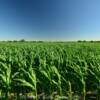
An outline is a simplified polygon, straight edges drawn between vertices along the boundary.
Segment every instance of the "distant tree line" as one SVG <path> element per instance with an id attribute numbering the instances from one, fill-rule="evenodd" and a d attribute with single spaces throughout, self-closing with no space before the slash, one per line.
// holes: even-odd
<path id="1" fill-rule="evenodd" d="M 31 40 L 31 41 L 25 40 L 25 39 L 21 39 L 21 40 L 8 40 L 8 41 L 2 41 L 2 42 L 31 42 L 31 43 L 42 43 L 47 41 L 38 41 L 38 40 Z M 100 41 L 94 41 L 95 40 L 87 41 L 87 40 L 79 40 L 77 41 L 78 43 L 100 43 Z M 57 42 L 57 43 L 72 42 L 72 41 L 53 41 L 53 42 L 55 42 L 55 43 Z M 48 42 L 52 42 L 52 41 L 48 41 Z M 73 42 L 74 42 L 74 41 Z M 75 42 L 76 42 L 76 41 Z"/>
<path id="2" fill-rule="evenodd" d="M 87 42 L 94 43 L 100 43 L 100 41 L 95 41 L 93 40 L 89 41 L 83 40 L 79 40 L 76 42 L 83 43 L 87 43 L 85 42 L 89 43 Z"/>
<path id="3" fill-rule="evenodd" d="M 45 41 L 28 41 L 24 39 L 20 39 L 22 40 L 9 40 L 6 42 L 34 42 L 35 43 L 40 42 L 40 43 Z"/>

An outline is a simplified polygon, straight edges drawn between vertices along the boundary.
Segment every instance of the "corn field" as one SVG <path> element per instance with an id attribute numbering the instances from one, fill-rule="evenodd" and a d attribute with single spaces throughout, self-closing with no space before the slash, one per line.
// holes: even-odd
<path id="1" fill-rule="evenodd" d="M 47 42 L 39 43 L 33 43 L 29 42 L 21 43 L 15 43 L 1 42 L 0 45 L 0 97 L 1 99 L 10 100 L 43 100 L 47 99 L 52 100 L 56 100 L 60 99 L 65 100 L 100 100 L 100 50 L 99 43 L 66 43 L 68 42 L 60 43 L 53 42 L 51 43 Z"/>

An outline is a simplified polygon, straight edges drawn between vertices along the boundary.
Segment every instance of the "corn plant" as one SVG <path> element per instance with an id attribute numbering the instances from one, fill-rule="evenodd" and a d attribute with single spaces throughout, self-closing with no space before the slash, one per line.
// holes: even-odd
<path id="1" fill-rule="evenodd" d="M 50 83 L 50 94 L 52 97 L 52 93 L 55 91 L 52 90 L 52 86 L 55 85 L 58 87 L 60 94 L 61 96 L 62 94 L 61 81 L 61 76 L 59 72 L 55 66 L 45 66 L 44 68 L 40 69 L 40 73 L 41 72 L 43 76 L 45 76 Z M 58 79 L 57 80 L 53 77 L 57 77 Z"/>
<path id="2" fill-rule="evenodd" d="M 12 75 L 11 72 L 11 66 L 9 65 L 5 65 L 7 64 L 0 63 L 0 68 L 1 66 L 0 71 L 0 77 L 2 81 L 3 86 L 5 89 L 5 98 L 8 99 L 9 97 L 9 93 L 12 87 L 11 86 L 13 80 L 18 73 L 19 72 L 17 72 Z"/>
<path id="3" fill-rule="evenodd" d="M 98 95 L 98 99 L 100 99 L 100 64 L 97 63 L 95 67 L 93 67 L 95 66 L 91 64 L 91 69 L 92 70 L 88 69 L 92 76 L 95 77 L 96 81 L 97 79 L 97 85 Z"/>
<path id="4" fill-rule="evenodd" d="M 31 90 L 32 88 L 33 94 L 33 96 L 35 91 L 35 96 L 36 100 L 37 100 L 37 80 L 35 72 L 33 68 L 31 67 L 30 66 L 28 71 L 23 68 L 22 69 L 23 73 L 24 74 L 22 75 L 26 75 L 28 79 L 29 80 L 28 82 L 26 78 L 25 80 L 24 76 L 23 77 L 23 78 L 19 79 L 21 78 L 15 79 L 15 80 L 21 83 L 22 86 L 29 87 Z"/>

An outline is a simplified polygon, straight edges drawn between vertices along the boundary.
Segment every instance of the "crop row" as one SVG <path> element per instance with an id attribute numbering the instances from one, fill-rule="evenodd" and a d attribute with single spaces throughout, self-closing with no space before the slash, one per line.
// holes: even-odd
<path id="1" fill-rule="evenodd" d="M 27 97 L 38 99 L 43 98 L 41 99 L 46 99 L 48 96 L 50 99 L 59 98 L 65 98 L 69 100 L 71 100 L 76 97 L 76 100 L 79 100 L 79 98 L 85 100 L 88 94 L 92 95 L 92 93 L 96 93 L 96 98 L 100 98 L 100 48 L 97 46 L 100 44 L 94 44 L 66 43 L 40 43 L 29 44 L 31 43 L 27 43 L 25 44 L 1 44 L 0 51 L 0 97 L 8 99 L 9 98 L 14 98 L 18 99 L 24 96 L 24 97 L 29 98 Z"/>

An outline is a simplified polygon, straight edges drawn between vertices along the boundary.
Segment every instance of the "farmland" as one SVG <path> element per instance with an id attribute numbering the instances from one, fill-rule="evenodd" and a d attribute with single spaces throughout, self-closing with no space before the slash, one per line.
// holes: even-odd
<path id="1" fill-rule="evenodd" d="M 50 99 L 65 98 L 69 100 L 80 100 L 86 100 L 87 98 L 91 100 L 93 96 L 96 100 L 100 100 L 100 43 L 89 43 L 65 42 L 59 43 L 61 42 L 45 42 L 41 43 L 23 42 L 10 42 L 1 42 L 0 45 L 0 99 L 5 98 L 6 100 L 11 98 L 15 98 L 17 100 L 21 100 L 19 99 L 25 100 L 25 98 L 33 98 L 37 100 L 40 99 L 44 99 L 48 98 Z"/>

